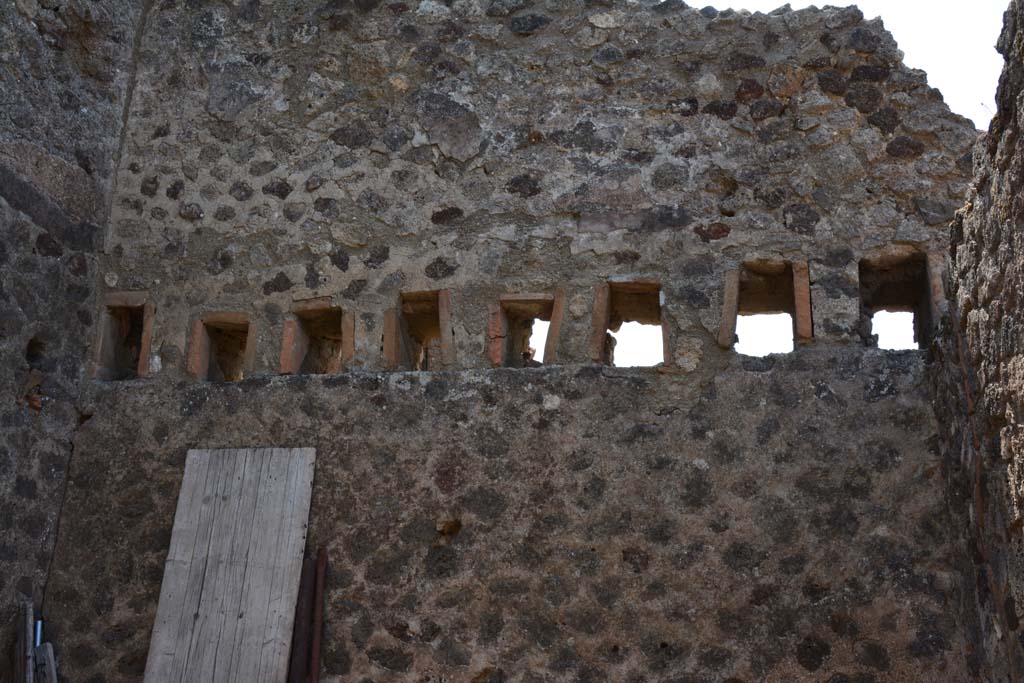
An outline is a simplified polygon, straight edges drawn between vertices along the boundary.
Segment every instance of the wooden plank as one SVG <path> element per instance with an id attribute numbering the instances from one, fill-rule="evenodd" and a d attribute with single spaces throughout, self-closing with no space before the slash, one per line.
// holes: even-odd
<path id="1" fill-rule="evenodd" d="M 188 453 L 144 680 L 181 683 L 197 680 L 279 682 L 285 679 L 311 497 L 315 450 L 262 448 L 212 451 L 194 450 Z"/>

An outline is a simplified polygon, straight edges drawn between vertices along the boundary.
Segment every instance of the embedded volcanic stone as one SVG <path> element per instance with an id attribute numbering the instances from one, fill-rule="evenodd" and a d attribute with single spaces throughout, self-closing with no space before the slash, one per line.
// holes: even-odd
<path id="1" fill-rule="evenodd" d="M 530 174 L 523 174 L 513 177 L 507 185 L 507 189 L 510 193 L 517 194 L 523 198 L 527 198 L 539 195 L 541 190 L 539 180 L 534 176 Z"/>
<path id="2" fill-rule="evenodd" d="M 853 30 L 850 35 L 849 45 L 853 49 L 859 52 L 868 53 L 875 53 L 881 46 L 881 38 L 869 29 L 858 27 Z"/>
<path id="3" fill-rule="evenodd" d="M 339 246 L 334 248 L 329 255 L 329 259 L 332 265 L 341 272 L 345 272 L 348 270 L 350 261 L 350 255 L 344 248 Z"/>
<path id="4" fill-rule="evenodd" d="M 435 224 L 446 224 L 464 217 L 464 212 L 458 207 L 445 207 L 434 212 L 431 216 L 431 222 Z"/>
<path id="5" fill-rule="evenodd" d="M 439 257 L 426 266 L 425 273 L 430 279 L 441 279 L 449 277 L 455 273 L 458 268 L 458 264 L 450 262 L 449 260 L 442 257 Z"/>
<path id="6" fill-rule="evenodd" d="M 144 179 L 141 184 L 140 190 L 143 195 L 150 197 L 154 197 L 159 187 L 159 182 L 157 176 L 153 176 Z"/>
<path id="7" fill-rule="evenodd" d="M 215 210 L 214 217 L 217 220 L 223 222 L 233 220 L 236 216 L 236 212 L 234 208 L 229 206 L 220 206 Z"/>
<path id="8" fill-rule="evenodd" d="M 839 72 L 835 70 L 827 70 L 818 74 L 818 84 L 822 91 L 834 95 L 844 95 L 849 85 L 848 80 Z"/>
<path id="9" fill-rule="evenodd" d="M 888 155 L 900 159 L 911 159 L 920 156 L 925 150 L 925 145 L 918 140 L 905 136 L 900 136 L 891 141 L 887 146 L 886 150 Z"/>
<path id="10" fill-rule="evenodd" d="M 229 194 L 238 201 L 245 201 L 251 198 L 253 194 L 253 188 L 243 181 L 235 181 L 229 189 Z"/>
<path id="11" fill-rule="evenodd" d="M 658 167 L 654 172 L 652 176 L 652 184 L 656 190 L 667 190 L 678 187 L 682 187 L 689 182 L 689 172 L 686 167 L 674 164 L 665 164 Z"/>
<path id="12" fill-rule="evenodd" d="M 262 193 L 265 195 L 271 195 L 283 200 L 292 192 L 293 188 L 288 182 L 283 179 L 278 179 L 268 183 L 262 187 Z"/>
<path id="13" fill-rule="evenodd" d="M 522 16 L 515 17 L 510 21 L 509 26 L 512 33 L 519 35 L 526 36 L 531 35 L 551 22 L 551 19 L 545 16 L 537 14 L 530 14 Z"/>
<path id="14" fill-rule="evenodd" d="M 387 245 L 377 245 L 370 248 L 368 254 L 364 257 L 363 262 L 366 267 L 373 269 L 378 268 L 386 262 L 390 256 L 390 247 Z"/>
<path id="15" fill-rule="evenodd" d="M 712 114 L 723 120 L 728 120 L 732 118 L 737 114 L 738 110 L 736 102 L 728 101 L 715 101 L 705 105 L 704 112 Z"/>
<path id="16" fill-rule="evenodd" d="M 292 288 L 293 284 L 284 272 L 278 272 L 274 278 L 264 283 L 262 289 L 264 295 L 269 295 L 273 293 L 277 293 L 286 291 Z"/>
<path id="17" fill-rule="evenodd" d="M 179 208 L 179 216 L 184 219 L 190 221 L 195 221 L 200 220 L 205 216 L 202 208 L 199 204 L 193 203 L 184 203 Z"/>
<path id="18" fill-rule="evenodd" d="M 886 107 L 875 112 L 868 117 L 868 122 L 880 130 L 887 135 L 893 133 L 898 127 L 900 123 L 900 118 L 898 113 L 894 108 Z"/>
<path id="19" fill-rule="evenodd" d="M 882 93 L 876 88 L 870 85 L 863 83 L 854 83 L 850 87 L 845 96 L 845 101 L 847 105 L 855 108 L 860 112 L 864 114 L 869 114 L 875 111 L 879 106 L 882 100 Z"/>
<path id="20" fill-rule="evenodd" d="M 735 95 L 736 101 L 743 104 L 749 103 L 762 97 L 765 91 L 763 86 L 755 79 L 745 79 L 740 82 Z"/>
<path id="21" fill-rule="evenodd" d="M 821 218 L 820 214 L 807 204 L 802 204 L 798 203 L 787 206 L 784 212 L 784 221 L 787 228 L 801 234 L 813 234 L 815 226 L 818 224 Z"/>
<path id="22" fill-rule="evenodd" d="M 762 121 L 771 118 L 780 116 L 785 110 L 785 106 L 781 101 L 774 99 L 765 99 L 754 102 L 750 107 L 750 112 L 751 118 L 755 121 Z"/>
<path id="23" fill-rule="evenodd" d="M 924 198 L 915 198 L 914 203 L 920 216 L 930 225 L 947 224 L 953 219 L 955 211 L 955 207 L 948 203 Z"/>
<path id="24" fill-rule="evenodd" d="M 854 82 L 867 82 L 878 83 L 887 79 L 891 73 L 891 69 L 887 66 L 867 65 L 862 65 L 854 68 L 850 80 Z"/>
<path id="25" fill-rule="evenodd" d="M 741 52 L 732 52 L 728 57 L 724 65 L 728 71 L 738 71 L 754 69 L 762 67 L 766 64 L 764 58 L 753 54 Z"/>
<path id="26" fill-rule="evenodd" d="M 372 141 L 372 135 L 365 121 L 361 119 L 355 119 L 347 124 L 338 128 L 331 134 L 330 139 L 335 143 L 341 146 L 353 149 L 366 148 Z"/>
<path id="27" fill-rule="evenodd" d="M 445 155 L 464 161 L 478 153 L 483 137 L 478 116 L 469 107 L 456 101 L 444 93 L 428 92 L 418 96 L 418 111 L 420 120 L 433 142 L 438 146 Z"/>

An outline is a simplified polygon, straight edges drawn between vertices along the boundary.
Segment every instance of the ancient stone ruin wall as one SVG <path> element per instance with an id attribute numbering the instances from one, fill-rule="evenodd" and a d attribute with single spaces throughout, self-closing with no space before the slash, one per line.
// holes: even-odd
<path id="1" fill-rule="evenodd" d="M 855 9 L 750 15 L 691 11 L 675 3 L 610 7 L 555 2 L 512 13 L 513 4 L 285 3 L 229 5 L 162 3 L 146 26 L 104 264 L 110 290 L 148 290 L 156 309 L 151 367 L 159 376 L 182 377 L 192 320 L 204 312 L 231 311 L 247 315 L 255 334 L 251 373 L 277 372 L 282 325 L 297 300 L 326 296 L 353 315 L 355 368 L 382 369 L 382 318 L 402 292 L 450 289 L 456 367 L 485 367 L 487 309 L 501 294 L 566 291 L 567 304 L 558 357 L 561 362 L 586 362 L 594 285 L 613 276 L 662 280 L 670 363 L 691 372 L 702 365 L 717 332 L 724 274 L 744 260 L 809 260 L 815 337 L 824 344 L 859 341 L 858 260 L 868 252 L 896 244 L 943 253 L 948 222 L 965 194 L 974 127 L 949 111 L 921 73 L 902 66 L 892 38 Z"/>
<path id="2" fill-rule="evenodd" d="M 96 256 L 102 240 L 131 76 L 132 52 L 143 3 L 130 0 L 95 2 L 42 2 L 19 0 L 0 3 L 0 392 L 0 584 L 0 638 L 6 655 L 0 668 L 5 670 L 15 604 L 25 596 L 41 601 L 56 532 L 73 431 L 86 416 L 76 410 L 76 399 L 96 314 L 93 293 L 99 273 Z"/>
<path id="3" fill-rule="evenodd" d="M 46 610 L 73 680 L 135 681 L 142 677 L 187 448 L 261 444 L 318 448 L 308 545 L 330 550 L 323 681 L 901 681 L 972 681 L 958 608 L 962 580 L 952 569 L 961 550 L 951 537 L 936 442 L 938 430 L 925 394 L 923 361 L 915 353 L 893 354 L 847 349 L 803 352 L 774 360 L 735 359 L 710 379 L 593 366 L 428 373 L 352 373 L 175 386 L 155 382 L 103 383 L 91 399 L 96 415 L 79 432 Z"/>
<path id="4" fill-rule="evenodd" d="M 861 259 L 887 265 L 916 255 L 935 281 L 951 217 L 967 192 L 974 129 L 945 106 L 920 72 L 905 68 L 891 36 L 853 8 L 751 14 L 689 9 L 682 3 L 509 2 L 167 2 L 152 5 L 140 34 L 122 148 L 111 152 L 116 177 L 88 332 L 89 374 L 77 408 L 91 418 L 78 430 L 45 610 L 70 680 L 138 680 L 144 665 L 185 453 L 189 447 L 313 446 L 319 449 L 309 543 L 331 549 L 325 677 L 329 680 L 967 681 L 979 666 L 963 605 L 968 598 L 947 502 L 922 353 L 887 354 L 868 347 L 862 318 Z M 723 305 L 740 264 L 804 277 L 810 338 L 790 357 L 754 361 L 720 347 Z M 627 370 L 594 364 L 594 312 L 609 281 L 657 287 L 667 353 L 661 370 Z M 501 295 L 548 294 L 564 308 L 551 368 L 495 369 L 488 324 Z M 395 315 L 402 293 L 436 291 L 450 328 L 438 373 L 393 373 Z M 289 360 L 299 318 L 312 304 L 341 307 L 344 370 L 314 377 Z M 245 346 L 242 382 L 202 382 L 214 328 L 221 348 Z M 141 330 L 141 358 L 108 353 L 117 331 Z M 108 305 L 141 311 L 138 318 L 108 316 Z"/>
<path id="5" fill-rule="evenodd" d="M 937 391 L 939 413 L 951 417 L 944 439 L 949 463 L 957 465 L 950 486 L 965 549 L 964 574 L 972 577 L 971 607 L 980 617 L 975 637 L 980 660 L 984 662 L 986 680 L 1024 681 L 1024 662 L 1019 617 L 1024 601 L 1024 547 L 1022 543 L 1022 454 L 1024 450 L 1022 390 L 1024 386 L 1020 292 L 1024 291 L 1024 262 L 1021 257 L 1021 198 L 1024 155 L 1020 133 L 1021 95 L 1024 90 L 1024 35 L 1021 31 L 1022 4 L 1013 1 L 997 48 L 1007 58 L 997 97 L 998 110 L 987 136 L 979 142 L 974 155 L 976 177 L 965 208 L 952 226 L 950 287 L 953 313 L 942 352 Z"/>

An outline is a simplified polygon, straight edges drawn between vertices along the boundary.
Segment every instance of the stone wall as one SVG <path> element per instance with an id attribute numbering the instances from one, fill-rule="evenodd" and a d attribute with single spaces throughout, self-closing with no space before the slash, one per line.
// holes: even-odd
<path id="1" fill-rule="evenodd" d="M 44 493 L 8 467 L 14 485 L 49 502 L 37 516 L 51 537 L 73 428 L 80 422 L 45 608 L 69 681 L 139 680 L 144 663 L 185 452 L 189 447 L 314 446 L 319 450 L 309 542 L 332 550 L 325 674 L 333 680 L 408 680 L 967 681 L 981 667 L 970 571 L 955 533 L 958 488 L 949 487 L 927 394 L 924 354 L 874 351 L 862 320 L 859 263 L 867 256 L 940 253 L 947 248 L 946 226 L 967 192 L 974 132 L 902 58 L 890 35 L 854 8 L 749 13 L 690 9 L 683 3 L 500 0 L 444 2 L 163 0 L 152 5 L 72 4 L 53 10 L 20 0 L 9 11 L 16 40 L 51 40 L 41 19 L 91 8 L 105 51 L 78 38 L 44 48 L 43 75 L 79 59 L 83 83 L 77 109 L 46 105 L 65 91 L 33 82 L 18 91 L 42 115 L 9 133 L 11 144 L 30 142 L 44 151 L 38 176 L 18 167 L 6 201 L 23 246 L 11 262 L 39 275 L 7 274 L 21 310 L 8 337 L 15 398 L 45 388 L 3 416 L 16 440 L 38 439 L 28 419 L 53 421 L 52 453 L 18 459 L 36 475 L 55 462 Z M 788 358 L 746 360 L 716 345 L 727 275 L 745 261 L 808 265 L 813 339 Z M 624 370 L 588 364 L 595 287 L 611 279 L 660 281 L 667 352 L 661 370 Z M 499 295 L 560 290 L 567 296 L 555 368 L 489 371 L 486 324 Z M 443 289 L 451 293 L 452 372 L 384 375 L 384 317 L 403 293 Z M 84 380 L 77 406 L 71 401 L 94 343 L 99 297 L 144 293 L 153 313 L 145 378 L 119 382 Z M 344 374 L 277 378 L 283 332 L 297 303 L 328 296 L 352 324 L 352 355 Z M 251 322 L 245 381 L 200 382 L 186 372 L 193 321 L 212 312 Z M 44 578 L 48 561 L 13 510 L 11 555 Z M 48 328 L 41 359 L 35 375 L 24 368 L 27 339 Z M 64 176 L 95 184 L 88 194 L 53 182 Z M 113 70 L 97 72 L 94 60 L 107 53 Z"/>
<path id="2" fill-rule="evenodd" d="M 1024 7 L 1016 0 L 1010 5 L 998 47 L 1007 60 L 997 95 L 998 110 L 986 137 L 979 142 L 975 154 L 975 180 L 966 205 L 953 224 L 949 286 L 954 310 L 942 352 L 937 394 L 939 414 L 950 417 L 944 439 L 950 463 L 957 465 L 950 489 L 963 538 L 965 571 L 973 573 L 976 588 L 967 607 L 979 617 L 976 648 L 985 666 L 985 680 L 1024 681 L 1024 656 L 1019 618 L 1024 599 L 1024 536 L 1022 532 L 1022 459 L 1024 436 L 1021 430 L 1024 381 L 1020 292 L 1024 291 L 1024 261 L 1021 257 L 1022 181 L 1024 158 L 1020 136 L 1020 99 L 1024 84 L 1024 37 L 1020 25 Z"/>
<path id="3" fill-rule="evenodd" d="M 969 681 L 964 636 L 955 607 L 962 591 L 944 497 L 936 424 L 924 390 L 924 364 L 916 352 L 891 354 L 854 348 L 765 359 L 734 359 L 714 379 L 698 382 L 653 371 L 595 367 L 291 377 L 175 387 L 148 381 L 98 385 L 87 401 L 96 415 L 79 430 L 47 607 L 70 681 L 137 681 L 144 666 L 185 455 L 189 447 L 315 446 L 317 458 L 308 548 L 329 548 L 324 681 Z"/>
<path id="4" fill-rule="evenodd" d="M 620 6 L 585 3 L 288 2 L 160 3 L 145 28 L 103 270 L 110 289 L 149 290 L 156 306 L 153 372 L 182 377 L 191 319 L 203 311 L 226 310 L 248 314 L 257 334 L 253 373 L 276 373 L 282 323 L 296 300 L 327 295 L 355 316 L 355 368 L 381 369 L 382 316 L 402 292 L 451 288 L 457 367 L 486 367 L 486 311 L 501 293 L 568 291 L 560 361 L 586 362 L 593 285 L 609 277 L 654 277 L 663 280 L 670 364 L 696 371 L 714 341 L 724 273 L 746 259 L 810 260 L 815 335 L 823 342 L 860 343 L 857 261 L 866 253 L 895 243 L 923 251 L 945 251 L 946 225 L 965 197 L 975 131 L 968 121 L 951 113 L 921 73 L 904 67 L 892 37 L 854 8 L 750 14 L 691 10 L 676 2 Z"/>
<path id="5" fill-rule="evenodd" d="M 132 53 L 143 3 L 129 0 L 50 2 L 14 0 L 0 4 L 0 323 L 0 492 L 0 641 L 4 648 L 0 680 L 6 680 L 15 605 L 25 596 L 41 601 L 55 538 L 73 430 L 88 416 L 77 412 L 75 402 L 95 315 L 93 294 L 98 276 L 97 257 L 107 213 L 131 75 Z"/>

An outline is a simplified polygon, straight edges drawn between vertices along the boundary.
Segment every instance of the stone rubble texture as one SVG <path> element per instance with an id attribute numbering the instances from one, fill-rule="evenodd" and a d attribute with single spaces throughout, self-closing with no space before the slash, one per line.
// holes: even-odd
<path id="1" fill-rule="evenodd" d="M 67 681 L 141 680 L 186 450 L 194 447 L 313 446 L 319 450 L 308 546 L 330 550 L 323 681 L 813 681 L 846 682 L 1020 680 L 1018 470 L 1015 235 L 1016 101 L 1022 83 L 1015 0 L 1000 46 L 1009 59 L 996 120 L 986 141 L 910 68 L 882 24 L 851 7 L 752 14 L 662 2 L 579 0 L 236 0 L 15 0 L 0 7 L 0 265 L 0 383 L 9 399 L 0 415 L 1 497 L 0 606 L 8 615 L 26 594 L 41 605 Z M 950 314 L 928 352 L 885 353 L 865 345 L 860 317 L 858 262 L 893 245 L 933 254 L 948 252 L 953 220 Z M 787 357 L 747 359 L 715 345 L 727 271 L 754 259 L 808 261 L 815 339 Z M 661 371 L 591 366 L 587 349 L 595 285 L 611 278 L 653 278 L 661 280 L 668 354 Z M 552 291 L 564 287 L 567 303 L 554 368 L 489 370 L 487 310 L 503 294 Z M 383 373 L 382 320 L 404 291 L 450 290 L 456 362 L 447 372 Z M 355 355 L 343 374 L 278 377 L 282 327 L 296 301 L 326 296 L 355 317 Z M 147 290 L 155 310 L 149 377 L 117 383 L 87 378 L 103 294 Z M 247 313 L 255 332 L 252 365 L 240 383 L 199 383 L 185 372 L 192 322 L 214 310 Z"/>
<path id="2" fill-rule="evenodd" d="M 1024 291 L 1024 261 L 1021 256 L 1021 197 L 1024 160 L 1021 138 L 1021 98 L 1024 93 L 1024 26 L 1024 3 L 1012 1 L 997 45 L 1006 60 L 997 95 L 997 111 L 987 135 L 978 142 L 974 152 L 975 178 L 963 210 L 958 213 L 951 229 L 949 292 L 953 308 L 940 352 L 934 390 L 937 413 L 950 416 L 941 438 L 950 468 L 949 494 L 967 552 L 961 560 L 963 575 L 977 590 L 966 594 L 979 618 L 972 628 L 984 680 L 1024 681 L 1024 642 L 1021 638 L 1019 616 L 1024 600 L 1024 556 L 1022 524 L 1024 517 L 1024 435 L 1022 429 L 1024 373 L 1020 292 Z"/>

